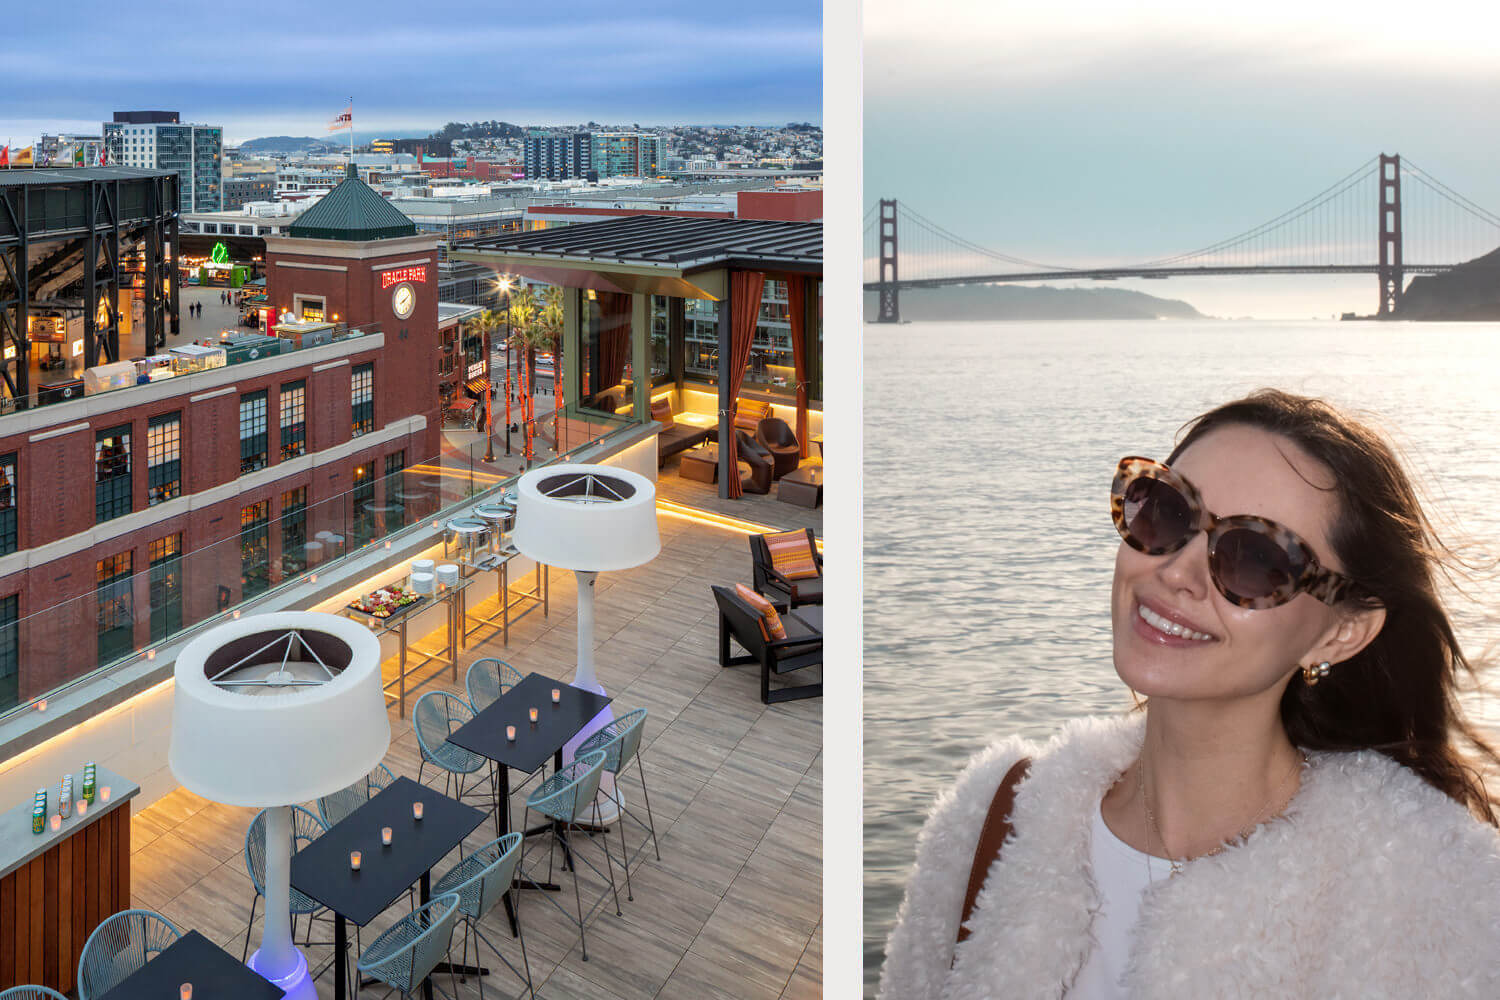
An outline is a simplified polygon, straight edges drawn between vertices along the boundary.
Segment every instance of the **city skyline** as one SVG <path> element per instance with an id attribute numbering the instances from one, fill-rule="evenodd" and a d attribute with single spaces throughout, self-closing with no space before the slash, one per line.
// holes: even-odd
<path id="1" fill-rule="evenodd" d="M 20 30 L 0 41 L 0 89 L 20 97 L 0 113 L 0 141 L 30 142 L 42 133 L 94 131 L 117 110 L 156 108 L 180 111 L 183 121 L 224 126 L 227 145 L 271 134 L 324 136 L 328 122 L 355 96 L 355 126 L 361 133 L 438 131 L 449 121 L 504 120 L 519 124 L 586 122 L 775 125 L 822 121 L 821 7 L 779 0 L 749 10 L 663 1 L 626 11 L 595 1 L 527 11 L 524 24 L 509 25 L 487 7 L 440 9 L 414 23 L 409 5 L 382 0 L 356 5 L 345 0 L 310 8 L 279 3 L 255 10 L 264 27 L 245 26 L 229 15 L 192 8 L 189 16 L 142 19 L 137 12 L 89 0 L 74 18 L 61 19 L 42 9 L 20 10 Z M 127 58 L 80 60 L 75 45 L 79 18 Z"/>
<path id="2" fill-rule="evenodd" d="M 1400 154 L 1490 212 L 1500 214 L 1500 178 L 1492 168 L 1500 143 L 1475 112 L 1500 80 L 1500 68 L 1483 50 L 1496 18 L 1444 0 L 1424 8 L 1421 17 L 1382 8 L 1296 5 L 1280 0 L 1247 11 L 1200 8 L 1176 0 L 1127 9 L 1093 2 L 1071 5 L 1068 14 L 950 0 L 918 13 L 886 0 L 865 3 L 864 210 L 881 197 L 898 197 L 926 217 L 987 248 L 1018 257 L 1073 266 L 1131 263 L 1192 250 L 1246 231 L 1304 202 L 1379 153 Z M 1212 315 L 1303 318 L 1345 311 L 1374 312 L 1376 279 L 1363 276 L 1199 278 L 1111 283 L 1191 303 Z M 902 152 L 928 150 L 944 165 L 941 184 Z"/>

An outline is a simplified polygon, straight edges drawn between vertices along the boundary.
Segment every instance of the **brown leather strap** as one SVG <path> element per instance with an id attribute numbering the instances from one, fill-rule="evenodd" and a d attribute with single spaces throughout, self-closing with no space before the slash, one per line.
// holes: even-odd
<path id="1" fill-rule="evenodd" d="M 956 941 L 963 942 L 969 935 L 967 924 L 990 867 L 1000 854 L 1003 843 L 1013 829 L 1010 819 L 1017 787 L 1027 774 L 1031 760 L 1023 757 L 1012 766 L 996 790 L 982 828 L 974 856 Z"/>

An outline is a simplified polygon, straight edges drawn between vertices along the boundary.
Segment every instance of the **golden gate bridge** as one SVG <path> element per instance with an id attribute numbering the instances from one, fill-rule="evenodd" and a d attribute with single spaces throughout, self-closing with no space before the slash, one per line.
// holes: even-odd
<path id="1" fill-rule="evenodd" d="M 1399 310 L 1407 275 L 1442 273 L 1500 246 L 1500 218 L 1447 186 L 1408 159 L 1380 153 L 1317 194 L 1262 224 L 1202 248 L 1155 260 L 1104 267 L 1078 267 L 1041 263 L 989 249 L 954 233 L 893 199 L 882 199 L 865 213 L 865 290 L 879 292 L 878 322 L 900 322 L 899 297 L 901 290 L 956 285 L 1079 279 L 1104 280 L 1198 276 L 1289 274 L 1376 274 L 1380 291 L 1377 318 L 1391 318 Z"/>

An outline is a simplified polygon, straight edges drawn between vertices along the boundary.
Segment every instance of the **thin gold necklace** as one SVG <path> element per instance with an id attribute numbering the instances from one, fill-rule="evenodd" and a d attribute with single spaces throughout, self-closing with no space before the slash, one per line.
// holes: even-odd
<path id="1" fill-rule="evenodd" d="M 1229 845 L 1223 844 L 1193 858 L 1177 859 L 1168 854 L 1164 838 L 1157 825 L 1149 804 L 1144 767 L 1144 754 L 1138 760 L 1138 773 L 1142 791 L 1143 808 L 1147 824 L 1147 852 L 1149 866 L 1151 835 L 1153 831 L 1171 867 L 1171 876 L 1175 877 L 1183 871 L 1183 862 L 1220 854 Z M 1263 819 L 1299 769 L 1308 763 L 1308 756 L 1299 750 L 1299 757 L 1265 803 L 1249 822 L 1240 829 L 1237 839 L 1244 840 Z"/>

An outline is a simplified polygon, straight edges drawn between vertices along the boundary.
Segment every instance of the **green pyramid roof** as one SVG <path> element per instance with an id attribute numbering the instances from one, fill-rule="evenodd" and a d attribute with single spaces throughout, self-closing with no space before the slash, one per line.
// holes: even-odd
<path id="1" fill-rule="evenodd" d="M 351 169 L 350 175 L 291 224 L 287 232 L 292 237 L 336 240 L 363 241 L 417 235 L 416 225 L 398 209 L 357 177 Z"/>

